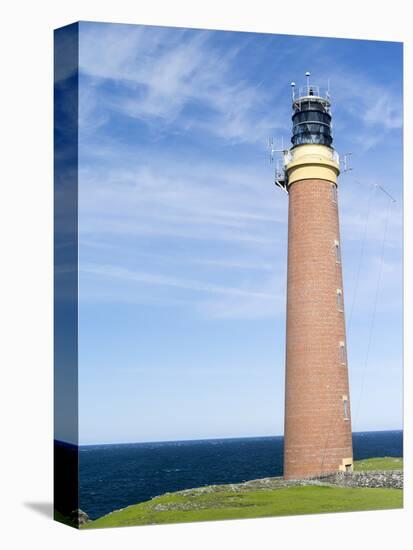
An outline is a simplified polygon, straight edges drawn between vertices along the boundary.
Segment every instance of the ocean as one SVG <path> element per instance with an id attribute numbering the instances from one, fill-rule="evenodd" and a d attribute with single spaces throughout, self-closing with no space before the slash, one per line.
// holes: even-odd
<path id="1" fill-rule="evenodd" d="M 147 500 L 162 493 L 214 484 L 234 483 L 266 477 L 283 475 L 283 436 L 267 437 L 182 441 L 151 443 L 119 444 L 80 446 L 80 507 L 93 519 L 118 509 Z M 381 431 L 379 432 L 359 432 L 353 434 L 354 459 L 360 459 L 381 456 L 392 456 L 399 457 L 403 455 L 403 431 Z"/>

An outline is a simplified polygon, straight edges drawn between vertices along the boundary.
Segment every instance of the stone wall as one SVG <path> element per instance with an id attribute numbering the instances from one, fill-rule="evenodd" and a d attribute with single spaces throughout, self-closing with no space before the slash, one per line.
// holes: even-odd
<path id="1" fill-rule="evenodd" d="M 323 483 L 335 485 L 342 487 L 354 487 L 377 488 L 390 488 L 403 489 L 403 471 L 388 470 L 390 471 L 376 471 L 368 472 L 364 471 L 358 472 L 341 472 L 329 475 L 319 477 L 317 480 Z"/>
<path id="2" fill-rule="evenodd" d="M 212 485 L 198 488 L 182 490 L 176 493 L 191 496 L 207 493 L 211 493 L 232 491 L 236 493 L 261 490 L 276 489 L 301 486 L 326 486 L 370 488 L 390 488 L 403 489 L 403 471 L 395 470 L 388 471 L 354 472 L 339 472 L 312 478 L 287 480 L 282 477 L 263 478 L 240 483 L 232 484 Z"/>

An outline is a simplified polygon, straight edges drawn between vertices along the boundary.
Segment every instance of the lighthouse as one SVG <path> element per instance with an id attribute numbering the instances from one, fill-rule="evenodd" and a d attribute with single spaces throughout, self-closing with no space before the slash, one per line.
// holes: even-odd
<path id="1" fill-rule="evenodd" d="M 298 88 L 292 82 L 292 147 L 283 151 L 283 169 L 276 171 L 275 183 L 288 193 L 288 259 L 286 325 L 284 477 L 288 479 L 306 478 L 334 472 L 353 470 L 352 436 L 344 308 L 344 296 L 338 202 L 338 178 L 340 171 L 339 157 L 333 146 L 331 103 L 329 90 L 324 91 L 310 82 L 310 73 L 306 73 L 306 84 Z"/>

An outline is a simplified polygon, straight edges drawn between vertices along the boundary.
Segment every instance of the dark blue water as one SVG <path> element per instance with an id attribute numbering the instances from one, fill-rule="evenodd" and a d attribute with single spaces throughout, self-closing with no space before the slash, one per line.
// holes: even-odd
<path id="1" fill-rule="evenodd" d="M 281 476 L 283 472 L 283 437 L 269 437 L 207 440 L 192 441 L 85 446 L 80 447 L 80 507 L 94 519 L 117 509 L 149 499 L 167 492 L 213 484 L 242 482 L 247 480 L 272 476 Z M 402 456 L 402 431 L 385 431 L 381 432 L 361 432 L 353 434 L 354 458 L 359 459 L 380 456 Z"/>

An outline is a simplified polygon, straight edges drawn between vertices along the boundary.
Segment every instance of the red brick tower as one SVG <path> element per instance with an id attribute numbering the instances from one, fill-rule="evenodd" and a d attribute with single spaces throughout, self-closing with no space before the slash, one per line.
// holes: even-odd
<path id="1" fill-rule="evenodd" d="M 287 479 L 317 476 L 324 473 L 353 469 L 353 462 L 343 291 L 338 208 L 337 177 L 339 173 L 338 155 L 332 147 L 330 99 L 328 93 L 322 94 L 317 86 L 310 85 L 307 72 L 307 85 L 296 93 L 293 83 L 293 147 L 288 151 L 284 151 L 285 165 L 285 178 L 275 181 L 289 193 L 286 367 L 284 455 L 284 475 Z"/>

